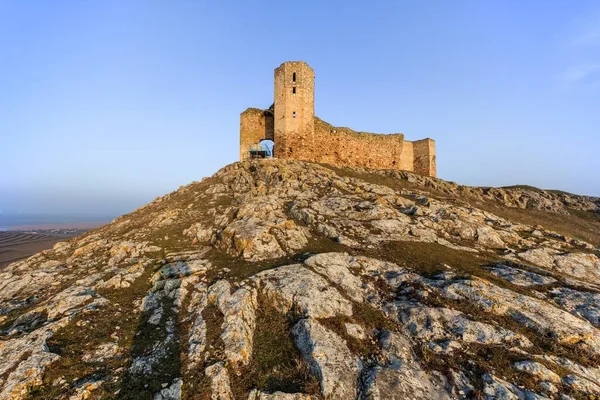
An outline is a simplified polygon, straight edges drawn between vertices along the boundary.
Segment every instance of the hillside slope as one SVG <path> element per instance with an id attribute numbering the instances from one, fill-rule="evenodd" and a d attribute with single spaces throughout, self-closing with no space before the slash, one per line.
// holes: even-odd
<path id="1" fill-rule="evenodd" d="M 600 398 L 600 240 L 600 199 L 520 187 L 499 189 L 466 187 L 405 172 L 339 168 L 287 160 L 263 160 L 229 165 L 210 178 L 185 186 L 107 225 L 0 270 L 0 399 L 354 399 L 427 399 L 480 398 L 491 399 Z"/>

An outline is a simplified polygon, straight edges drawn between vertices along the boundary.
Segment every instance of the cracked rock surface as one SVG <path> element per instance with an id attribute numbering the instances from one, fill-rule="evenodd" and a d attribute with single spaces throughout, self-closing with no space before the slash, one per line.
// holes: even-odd
<path id="1" fill-rule="evenodd" d="M 191 183 L 101 227 L 0 270 L 0 399 L 199 399 L 203 400 L 414 399 L 600 399 L 600 199 L 525 187 L 497 188 L 468 187 L 406 172 L 333 167 L 297 161 L 268 159 L 230 164 L 211 177 Z"/>

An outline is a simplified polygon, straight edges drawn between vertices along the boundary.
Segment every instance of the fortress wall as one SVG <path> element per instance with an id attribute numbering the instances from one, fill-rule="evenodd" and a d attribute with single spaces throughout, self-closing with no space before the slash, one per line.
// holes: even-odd
<path id="1" fill-rule="evenodd" d="M 343 127 L 335 127 L 315 116 L 314 121 L 314 133 L 305 134 L 297 132 L 292 135 L 281 135 L 280 139 L 285 137 L 284 144 L 275 141 L 276 157 L 332 164 L 342 166 L 354 166 L 381 169 L 392 169 L 412 171 L 428 176 L 436 176 L 435 142 L 431 139 L 426 139 L 412 142 L 404 140 L 404 134 L 379 134 L 364 132 L 359 132 Z M 274 140 L 274 118 L 271 112 L 254 108 L 250 108 L 240 114 L 240 160 L 248 159 L 248 146 L 258 143 L 264 139 Z M 284 145 L 287 151 L 277 151 Z M 314 136 L 314 141 L 305 136 Z"/>
<path id="2" fill-rule="evenodd" d="M 314 91 L 315 75 L 311 67 L 303 61 L 290 61 L 282 64 L 274 70 L 274 107 L 268 111 L 251 108 L 243 112 L 240 117 L 240 159 L 249 158 L 248 150 L 250 145 L 259 143 L 263 139 L 270 139 L 274 141 L 274 157 L 326 163 L 341 166 L 354 166 L 378 169 L 389 169 L 413 171 L 428 176 L 436 176 L 435 143 L 431 138 L 412 142 L 404 140 L 404 134 L 377 134 L 365 132 L 357 132 L 347 128 L 333 126 L 314 116 Z"/>
<path id="3" fill-rule="evenodd" d="M 273 115 L 269 111 L 253 108 L 249 108 L 240 114 L 240 160 L 244 160 L 248 158 L 249 154 L 248 152 L 249 146 L 260 142 L 261 140 L 266 139 L 274 140 L 274 122 Z"/>
<path id="4" fill-rule="evenodd" d="M 393 134 L 385 135 L 354 131 L 348 128 L 335 127 L 315 117 L 315 147 L 311 152 L 312 156 L 310 161 L 320 162 L 338 165 L 355 166 L 360 166 L 383 169 L 401 169 L 403 161 L 408 170 L 412 170 L 412 148 L 403 150 L 405 142 L 403 134 Z M 403 151 L 411 155 L 409 163 L 402 160 Z"/>
<path id="5" fill-rule="evenodd" d="M 400 161 L 398 169 L 409 171 L 414 171 L 414 146 L 413 142 L 405 140 L 403 145 L 402 152 L 400 156 Z"/>
<path id="6" fill-rule="evenodd" d="M 414 150 L 414 172 L 424 175 L 435 177 L 436 175 L 436 164 L 435 145 L 435 141 L 431 139 L 425 139 L 413 142 Z"/>

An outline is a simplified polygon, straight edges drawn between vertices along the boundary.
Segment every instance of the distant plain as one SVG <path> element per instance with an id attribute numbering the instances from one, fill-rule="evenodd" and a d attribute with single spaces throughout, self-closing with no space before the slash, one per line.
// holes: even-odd
<path id="1" fill-rule="evenodd" d="M 105 224 L 109 218 L 89 218 L 85 221 L 74 218 L 39 216 L 28 215 L 24 216 L 12 216 L 0 215 L 0 270 L 4 268 L 11 263 L 28 257 L 41 251 L 52 248 L 58 242 L 63 241 Z"/>

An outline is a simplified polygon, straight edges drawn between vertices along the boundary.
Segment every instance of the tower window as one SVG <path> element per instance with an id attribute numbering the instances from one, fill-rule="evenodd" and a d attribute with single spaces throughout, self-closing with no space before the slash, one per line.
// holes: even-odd
<path id="1" fill-rule="evenodd" d="M 293 87 L 292 92 L 295 96 L 296 93 L 296 87 Z"/>
<path id="2" fill-rule="evenodd" d="M 295 110 L 292 114 L 292 117 L 295 118 L 296 118 L 296 114 Z"/>
<path id="3" fill-rule="evenodd" d="M 293 82 L 296 82 L 296 74 L 294 71 L 292 78 Z"/>

